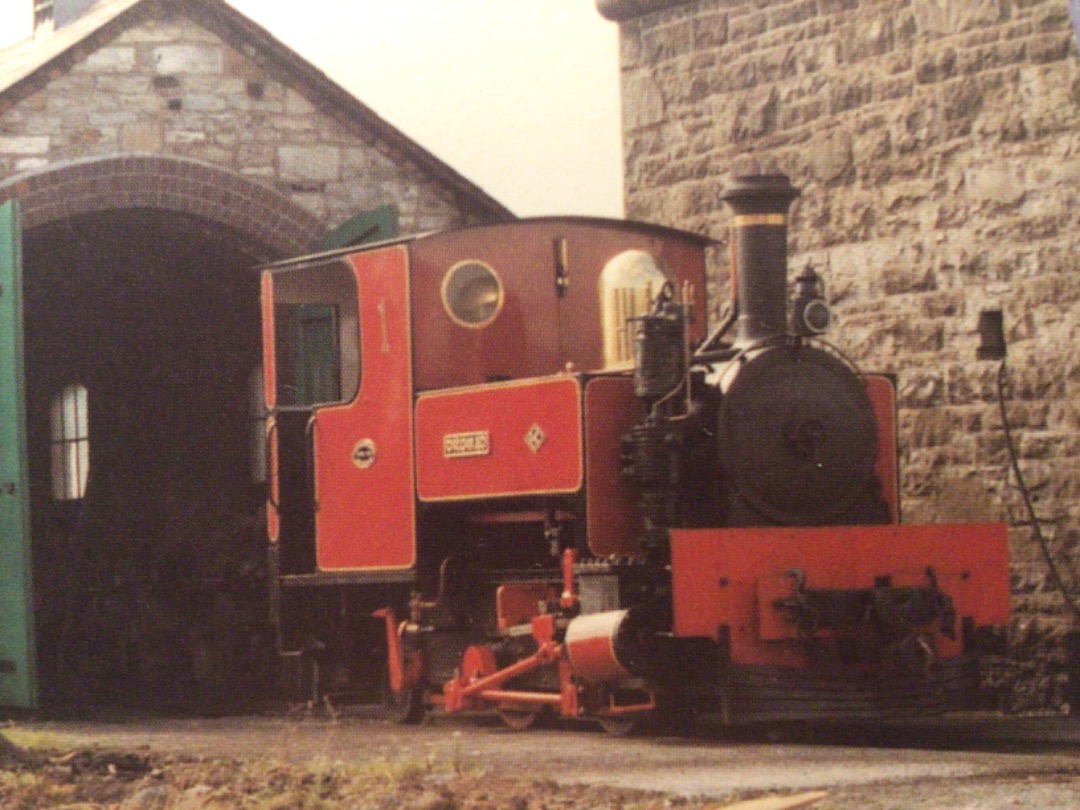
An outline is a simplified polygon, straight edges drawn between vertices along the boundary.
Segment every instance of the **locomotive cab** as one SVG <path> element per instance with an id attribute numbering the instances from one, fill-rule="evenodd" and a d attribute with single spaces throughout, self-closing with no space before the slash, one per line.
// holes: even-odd
<path id="1" fill-rule="evenodd" d="M 299 272 L 281 273 L 266 281 L 272 305 L 273 360 L 267 367 L 267 401 L 275 416 L 268 427 L 275 441 L 272 501 L 277 522 L 270 535 L 281 545 L 280 569 L 287 574 L 309 573 L 315 570 L 316 511 L 309 448 L 316 410 L 353 399 L 358 388 L 360 375 L 358 328 L 359 318 L 356 280 L 345 263 L 333 262 Z"/>

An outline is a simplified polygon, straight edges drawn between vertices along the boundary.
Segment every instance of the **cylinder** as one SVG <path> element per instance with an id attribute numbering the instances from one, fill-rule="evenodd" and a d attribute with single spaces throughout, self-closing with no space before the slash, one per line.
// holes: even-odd
<path id="1" fill-rule="evenodd" d="M 607 683 L 620 682 L 630 678 L 631 674 L 618 659 L 616 652 L 616 640 L 623 622 L 629 613 L 625 609 L 585 615 L 573 619 L 567 628 L 565 639 L 565 646 L 574 675 L 587 683 Z"/>
<path id="2" fill-rule="evenodd" d="M 734 280 L 739 313 L 734 344 L 735 348 L 745 348 L 787 331 L 787 213 L 791 203 L 800 194 L 784 174 L 737 177 L 732 179 L 720 196 L 731 207 L 734 214 L 731 227 L 732 236 Z"/>

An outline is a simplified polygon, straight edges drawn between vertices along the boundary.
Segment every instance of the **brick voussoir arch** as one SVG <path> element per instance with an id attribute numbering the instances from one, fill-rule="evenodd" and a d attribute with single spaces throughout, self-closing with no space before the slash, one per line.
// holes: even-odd
<path id="1" fill-rule="evenodd" d="M 76 215 L 131 208 L 152 208 L 188 214 L 221 224 L 250 238 L 274 252 L 276 258 L 304 252 L 326 229 L 320 220 L 273 188 L 216 166 L 182 158 L 142 154 L 129 154 L 81 159 L 53 164 L 43 169 L 21 174 L 0 182 L 0 201 L 18 197 L 25 230 Z"/>

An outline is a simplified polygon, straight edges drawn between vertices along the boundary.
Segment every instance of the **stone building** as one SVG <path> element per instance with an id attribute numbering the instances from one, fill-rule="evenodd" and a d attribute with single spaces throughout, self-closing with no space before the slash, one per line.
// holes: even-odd
<path id="1" fill-rule="evenodd" d="M 997 365 L 975 360 L 977 313 L 986 308 L 1003 308 L 1009 348 L 1006 382 L 1007 412 L 1043 534 L 1075 604 L 1080 598 L 1080 69 L 1066 0 L 596 0 L 600 12 L 620 25 L 627 215 L 726 237 L 727 214 L 718 196 L 728 175 L 762 171 L 787 172 L 803 193 L 793 211 L 790 241 L 793 268 L 811 264 L 825 276 L 838 325 L 830 338 L 865 367 L 897 374 L 900 389 L 902 461 L 906 522 L 1003 518 L 1010 523 L 1014 597 L 1013 658 L 1002 674 L 1004 701 L 1013 708 L 1063 703 L 1063 634 L 1080 627 L 1049 575 L 1009 468 L 996 401 Z"/>
<path id="2" fill-rule="evenodd" d="M 333 228 L 367 210 L 377 233 L 410 233 L 511 217 L 504 206 L 412 141 L 223 0 L 34 0 L 38 35 L 0 52 L 0 203 L 16 200 L 20 215 L 25 332 L 5 313 L 0 374 L 5 416 L 21 411 L 10 347 L 25 342 L 26 488 L 14 477 L 32 538 L 38 655 L 46 695 L 80 699 L 70 686 L 155 690 L 223 678 L 215 648 L 242 649 L 245 640 L 208 638 L 216 633 L 242 633 L 241 596 L 211 588 L 258 562 L 261 458 L 259 452 L 260 410 L 252 395 L 260 355 L 256 264 L 309 251 Z M 7 599 L 22 588 L 10 555 L 27 523 L 5 499 L 0 561 L 5 633 L 14 632 Z M 14 458 L 22 419 L 4 419 L 0 458 Z M 4 679 L 18 670 L 18 657 L 0 649 L 0 705 Z M 0 304 L 11 280 L 11 262 L 0 261 L 9 277 L 0 281 Z M 178 606 L 191 613 L 180 623 L 168 611 Z M 9 224 L 15 205 L 0 209 Z"/>

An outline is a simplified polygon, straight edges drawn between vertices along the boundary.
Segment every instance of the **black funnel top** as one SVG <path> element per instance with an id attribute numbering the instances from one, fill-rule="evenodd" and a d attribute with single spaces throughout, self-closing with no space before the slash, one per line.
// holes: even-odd
<path id="1" fill-rule="evenodd" d="M 783 174 L 734 177 L 719 197 L 728 203 L 734 213 L 732 222 L 733 268 L 739 314 L 734 344 L 736 348 L 745 348 L 768 338 L 786 333 L 787 326 L 787 213 L 791 203 L 800 193 Z"/>

